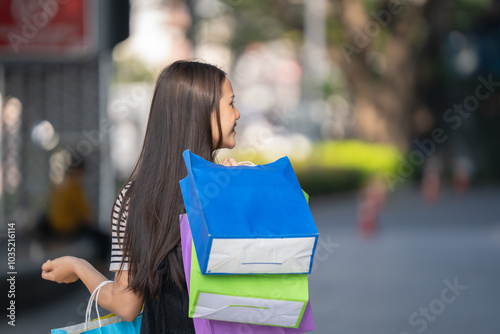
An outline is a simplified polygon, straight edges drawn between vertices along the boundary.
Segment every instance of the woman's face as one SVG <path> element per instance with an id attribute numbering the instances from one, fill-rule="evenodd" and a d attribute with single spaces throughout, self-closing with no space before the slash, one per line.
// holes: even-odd
<path id="1" fill-rule="evenodd" d="M 236 125 L 236 121 L 240 118 L 240 114 L 233 103 L 235 98 L 230 81 L 226 78 L 222 86 L 222 94 L 219 105 L 220 111 L 220 117 L 222 136 L 222 143 L 220 148 L 232 148 L 236 145 L 235 137 L 236 133 L 235 129 Z M 212 134 L 214 145 L 217 145 L 219 138 L 219 134 L 216 114 L 214 110 L 211 117 Z"/>

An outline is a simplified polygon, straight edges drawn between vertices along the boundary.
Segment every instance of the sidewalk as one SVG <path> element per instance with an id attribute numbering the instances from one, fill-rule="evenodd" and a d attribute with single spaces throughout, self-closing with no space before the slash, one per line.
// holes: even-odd
<path id="1" fill-rule="evenodd" d="M 318 334 L 368 333 L 373 334 L 443 333 L 466 334 L 475 333 L 488 334 L 498 333 L 500 302 L 500 197 L 500 188 L 482 188 L 473 190 L 466 198 L 457 199 L 447 191 L 435 207 L 427 208 L 421 202 L 419 193 L 415 189 L 405 188 L 389 196 L 386 209 L 380 218 L 378 232 L 372 239 L 364 240 L 357 235 L 355 224 L 356 216 L 356 197 L 351 195 L 344 198 L 321 198 L 311 201 L 314 216 L 324 243 L 318 247 L 315 266 L 316 270 L 310 277 L 310 296 Z M 460 288 L 455 296 L 449 287 L 450 283 Z"/>

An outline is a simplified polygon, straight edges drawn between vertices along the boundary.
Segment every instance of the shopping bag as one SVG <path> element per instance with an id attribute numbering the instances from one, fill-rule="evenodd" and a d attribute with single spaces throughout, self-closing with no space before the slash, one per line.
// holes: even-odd
<path id="1" fill-rule="evenodd" d="M 105 281 L 99 285 L 92 294 L 89 300 L 87 307 L 85 321 L 84 323 L 51 330 L 51 334 L 79 334 L 83 333 L 100 334 L 139 334 L 142 320 L 142 313 L 133 321 L 129 322 L 124 321 L 117 316 L 113 315 L 101 318 L 98 309 L 98 299 L 100 290 L 104 285 L 113 282 L 111 281 Z M 92 306 L 95 300 L 95 306 L 98 318 L 92 321 L 90 319 Z"/>
<path id="2" fill-rule="evenodd" d="M 188 174 L 180 183 L 184 202 L 191 227 L 194 243 L 202 274 L 275 274 L 279 273 L 302 274 L 310 273 L 313 263 L 313 256 L 317 242 L 318 234 L 311 212 L 289 160 L 285 157 L 267 165 L 228 167 L 212 163 L 186 150 L 183 154 Z"/>
<path id="3" fill-rule="evenodd" d="M 303 333 L 315 330 L 315 326 L 310 303 L 308 302 L 300 323 L 299 328 L 290 328 L 270 326 L 241 323 L 213 320 L 198 318 L 193 318 L 195 329 L 197 334 L 216 334 L 239 333 L 270 334 L 296 334 Z M 190 292 L 191 259 L 192 247 L 192 237 L 187 217 L 186 215 L 180 215 L 180 228 L 184 269 L 188 290 Z"/>

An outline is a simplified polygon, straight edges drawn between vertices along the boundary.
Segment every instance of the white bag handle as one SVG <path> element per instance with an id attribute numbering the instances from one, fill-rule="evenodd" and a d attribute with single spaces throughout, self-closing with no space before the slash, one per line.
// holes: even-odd
<path id="1" fill-rule="evenodd" d="M 255 166 L 257 165 L 250 161 L 242 161 L 237 163 L 238 165 L 242 165 Z"/>
<path id="2" fill-rule="evenodd" d="M 103 282 L 99 284 L 91 295 L 91 296 L 88 303 L 86 311 L 85 326 L 85 332 L 88 328 L 88 325 L 91 321 L 91 310 L 93 302 L 95 301 L 95 305 L 96 309 L 97 317 L 99 323 L 99 327 L 102 327 L 100 316 L 98 309 L 98 301 L 99 293 L 102 287 L 107 284 L 112 283 L 114 282 L 112 281 L 103 281 Z"/>

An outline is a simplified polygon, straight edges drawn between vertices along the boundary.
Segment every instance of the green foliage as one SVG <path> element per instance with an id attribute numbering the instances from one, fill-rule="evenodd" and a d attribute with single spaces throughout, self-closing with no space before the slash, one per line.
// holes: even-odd
<path id="1" fill-rule="evenodd" d="M 488 8 L 493 4 L 493 0 L 459 0 L 461 1 L 457 1 L 460 5 L 462 7 L 465 9 L 470 10 L 484 10 Z"/>
<path id="2" fill-rule="evenodd" d="M 154 80 L 153 75 L 148 68 L 142 61 L 135 57 L 127 57 L 129 58 L 122 59 L 118 61 L 115 60 L 115 68 L 113 82 L 116 83 L 120 83 L 141 82 L 146 81 L 153 82 Z"/>
<path id="3" fill-rule="evenodd" d="M 318 162 L 321 167 L 333 168 L 356 169 L 361 171 L 366 175 L 370 175 L 376 173 L 381 173 L 394 170 L 397 163 L 397 159 L 400 153 L 397 149 L 392 146 L 381 144 L 375 144 L 354 140 L 346 141 L 328 141 L 317 143 L 314 147 L 311 158 L 312 164 Z"/>
<path id="4" fill-rule="evenodd" d="M 347 141 L 324 141 L 315 143 L 309 157 L 305 160 L 296 160 L 291 155 L 290 160 L 303 189 L 311 195 L 322 194 L 356 189 L 363 185 L 368 179 L 387 172 L 395 173 L 400 155 L 399 151 L 391 145 L 375 144 L 359 141 L 349 140 Z M 251 160 L 254 164 L 265 164 L 271 162 L 265 157 L 264 152 L 253 152 L 250 157 L 247 150 L 240 150 L 236 149 L 229 151 L 221 152 L 219 160 L 228 157 L 232 157 L 239 161 Z"/>
<path id="5" fill-rule="evenodd" d="M 398 150 L 392 146 L 379 144 L 373 144 L 365 142 L 352 140 L 354 141 L 336 141 L 319 142 L 314 145 L 313 151 L 309 159 L 304 162 L 292 161 L 295 170 L 298 178 L 303 188 L 311 194 L 322 194 L 356 189 L 362 186 L 369 179 L 387 172 L 395 172 L 400 154 Z"/>
<path id="6" fill-rule="evenodd" d="M 296 42 L 300 42 L 302 38 L 303 18 L 303 5 L 295 4 L 285 0 L 275 0 L 271 1 L 265 0 L 239 1 L 225 0 L 220 1 L 231 9 L 235 20 L 238 24 L 235 27 L 234 37 L 231 42 L 231 47 L 235 50 L 241 50 L 251 43 L 272 40 L 287 37 Z"/>
<path id="7" fill-rule="evenodd" d="M 457 0 L 452 3 L 446 8 L 449 12 L 450 20 L 449 30 L 453 30 L 468 31 L 476 24 L 478 20 L 478 16 L 485 13 L 490 9 L 493 4 L 493 0 Z"/>
<path id="8" fill-rule="evenodd" d="M 340 22 L 340 19 L 336 17 L 328 17 L 326 21 L 326 32 L 327 44 L 330 45 L 340 45 L 343 41 L 344 43 L 344 33 L 342 29 L 342 26 Z"/>
<path id="9" fill-rule="evenodd" d="M 310 168 L 308 169 L 295 171 L 302 188 L 310 195 L 317 195 L 348 191 L 360 188 L 364 184 L 366 177 L 361 170 L 353 169 L 326 168 Z"/>
<path id="10" fill-rule="evenodd" d="M 385 5 L 385 1 L 380 1 L 366 0 L 362 0 L 363 4 L 367 12 L 374 11 L 375 11 L 381 8 L 384 3 Z"/>

